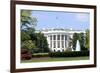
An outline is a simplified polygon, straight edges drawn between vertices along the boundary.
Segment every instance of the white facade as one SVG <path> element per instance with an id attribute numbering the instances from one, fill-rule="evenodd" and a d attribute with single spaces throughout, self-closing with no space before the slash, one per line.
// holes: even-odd
<path id="1" fill-rule="evenodd" d="M 48 45 L 48 46 L 50 49 L 50 51 L 55 52 L 60 51 L 58 52 L 62 52 L 68 49 L 69 47 L 70 38 L 72 38 L 74 33 L 85 33 L 85 31 L 76 30 L 68 29 L 43 29 L 45 30 L 41 30 L 41 34 L 42 32 L 47 39 Z M 72 50 L 72 49 L 71 48 L 71 50 Z"/>

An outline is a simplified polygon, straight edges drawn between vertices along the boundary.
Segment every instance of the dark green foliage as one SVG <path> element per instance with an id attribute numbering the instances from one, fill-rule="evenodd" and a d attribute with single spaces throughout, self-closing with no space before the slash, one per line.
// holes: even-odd
<path id="1" fill-rule="evenodd" d="M 49 56 L 52 57 L 76 57 L 85 56 L 89 56 L 89 51 L 76 51 L 72 52 L 74 51 L 71 51 L 67 52 L 53 52 L 49 53 Z"/>
<path id="2" fill-rule="evenodd" d="M 79 40 L 81 48 L 81 50 L 86 50 L 84 49 L 85 47 L 85 38 L 84 33 L 80 33 L 79 36 Z"/>
<path id="3" fill-rule="evenodd" d="M 38 54 L 33 54 L 32 57 L 34 58 L 37 57 L 35 58 L 40 57 L 49 57 L 49 54 L 47 53 L 39 53 L 41 54 L 36 53 Z"/>
<path id="4" fill-rule="evenodd" d="M 23 31 L 25 30 L 21 31 L 21 43 L 26 40 L 30 40 L 31 38 L 29 34 L 25 31 Z"/>
<path id="5" fill-rule="evenodd" d="M 30 26 L 33 27 L 36 25 L 37 21 L 37 19 L 36 18 L 31 16 L 32 12 L 31 14 L 32 11 L 30 10 L 21 10 L 21 29 L 26 29 L 30 27 Z"/>
<path id="6" fill-rule="evenodd" d="M 31 36 L 33 41 L 35 41 L 35 45 L 37 46 L 38 50 L 34 51 L 36 53 L 42 53 L 49 52 L 48 44 L 45 36 L 44 37 L 44 33 L 43 35 L 40 31 L 40 33 L 35 33 L 35 34 Z"/>
<path id="7" fill-rule="evenodd" d="M 76 47 L 76 43 L 79 38 L 79 37 L 78 33 L 74 33 L 73 35 L 72 44 L 74 51 Z"/>
<path id="8" fill-rule="evenodd" d="M 84 33 L 75 33 L 73 34 L 72 45 L 73 45 L 73 48 L 75 50 L 76 47 L 76 44 L 78 39 L 80 43 L 81 50 L 88 50 L 88 48 L 85 46 L 88 45 L 88 39 L 87 40 Z M 85 42 L 87 42 L 85 43 Z M 87 44 L 86 43 L 87 43 Z"/>
<path id="9" fill-rule="evenodd" d="M 43 37 L 45 36 L 41 33 L 35 33 L 35 26 L 37 22 L 37 19 L 36 18 L 31 16 L 31 12 L 33 11 L 30 10 L 21 10 L 21 48 L 27 48 L 29 52 L 30 51 L 32 53 L 47 52 L 49 52 L 48 44 L 46 38 L 47 37 Z"/>
<path id="10" fill-rule="evenodd" d="M 90 48 L 89 44 L 90 46 L 90 37 L 89 39 L 90 35 L 90 32 L 88 28 L 86 31 L 86 40 L 85 47 L 89 49 Z"/>
<path id="11" fill-rule="evenodd" d="M 44 53 L 37 53 L 32 55 L 33 58 L 44 57 L 76 57 L 89 56 L 89 51 L 71 51 L 67 52 L 56 52 Z"/>
<path id="12" fill-rule="evenodd" d="M 31 48 L 32 49 L 36 48 L 36 47 L 33 41 L 32 40 L 30 35 L 34 33 L 35 29 L 34 27 L 36 24 L 35 23 L 37 22 L 36 19 L 37 18 L 31 17 L 31 11 L 29 10 L 21 10 L 21 48 L 27 48 L 29 52 Z"/>

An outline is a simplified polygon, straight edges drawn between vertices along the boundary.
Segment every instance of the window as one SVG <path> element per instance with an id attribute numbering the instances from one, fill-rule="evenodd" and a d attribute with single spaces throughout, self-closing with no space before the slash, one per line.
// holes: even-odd
<path id="1" fill-rule="evenodd" d="M 50 48 L 52 48 L 52 41 L 50 41 Z"/>
<path id="2" fill-rule="evenodd" d="M 58 41 L 58 48 L 60 48 L 60 41 Z"/>
<path id="3" fill-rule="evenodd" d="M 53 48 L 56 48 L 56 41 L 54 41 L 53 44 L 54 44 Z"/>
<path id="4" fill-rule="evenodd" d="M 64 41 L 62 41 L 62 48 L 64 48 Z"/>
<path id="5" fill-rule="evenodd" d="M 67 40 L 67 35 L 65 35 L 65 40 Z"/>
<path id="6" fill-rule="evenodd" d="M 56 35 L 54 35 L 53 38 L 53 40 L 56 40 Z"/>
<path id="7" fill-rule="evenodd" d="M 65 47 L 67 47 L 67 41 L 65 41 Z"/>
<path id="8" fill-rule="evenodd" d="M 57 40 L 60 40 L 60 36 L 59 34 Z"/>
<path id="9" fill-rule="evenodd" d="M 64 52 L 64 49 L 62 49 L 62 52 Z"/>
<path id="10" fill-rule="evenodd" d="M 61 36 L 62 40 L 64 40 L 64 35 Z"/>
<path id="11" fill-rule="evenodd" d="M 52 40 L 52 36 L 50 36 L 50 40 Z"/>

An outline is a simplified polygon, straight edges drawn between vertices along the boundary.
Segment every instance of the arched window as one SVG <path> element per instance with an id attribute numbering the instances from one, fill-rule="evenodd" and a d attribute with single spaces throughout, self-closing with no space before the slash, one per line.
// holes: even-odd
<path id="1" fill-rule="evenodd" d="M 62 49 L 62 52 L 64 52 L 64 49 Z"/>

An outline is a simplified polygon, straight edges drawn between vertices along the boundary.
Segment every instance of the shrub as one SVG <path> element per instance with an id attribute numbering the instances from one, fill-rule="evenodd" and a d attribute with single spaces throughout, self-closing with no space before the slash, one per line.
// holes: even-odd
<path id="1" fill-rule="evenodd" d="M 49 53 L 49 56 L 52 57 L 74 57 L 85 56 L 89 56 L 89 51 L 70 51 L 68 52 L 53 52 Z"/>
<path id="2" fill-rule="evenodd" d="M 29 52 L 28 51 L 27 49 L 21 49 L 21 54 L 25 54 Z"/>
<path id="3" fill-rule="evenodd" d="M 32 57 L 49 57 L 49 54 L 47 53 L 36 53 L 38 54 L 33 54 Z"/>
<path id="4" fill-rule="evenodd" d="M 29 53 L 25 54 L 21 54 L 21 59 L 24 60 L 30 60 L 32 57 L 33 56 Z"/>
<path id="5" fill-rule="evenodd" d="M 32 58 L 32 54 L 26 49 L 21 49 L 21 59 L 24 60 L 28 60 Z"/>

